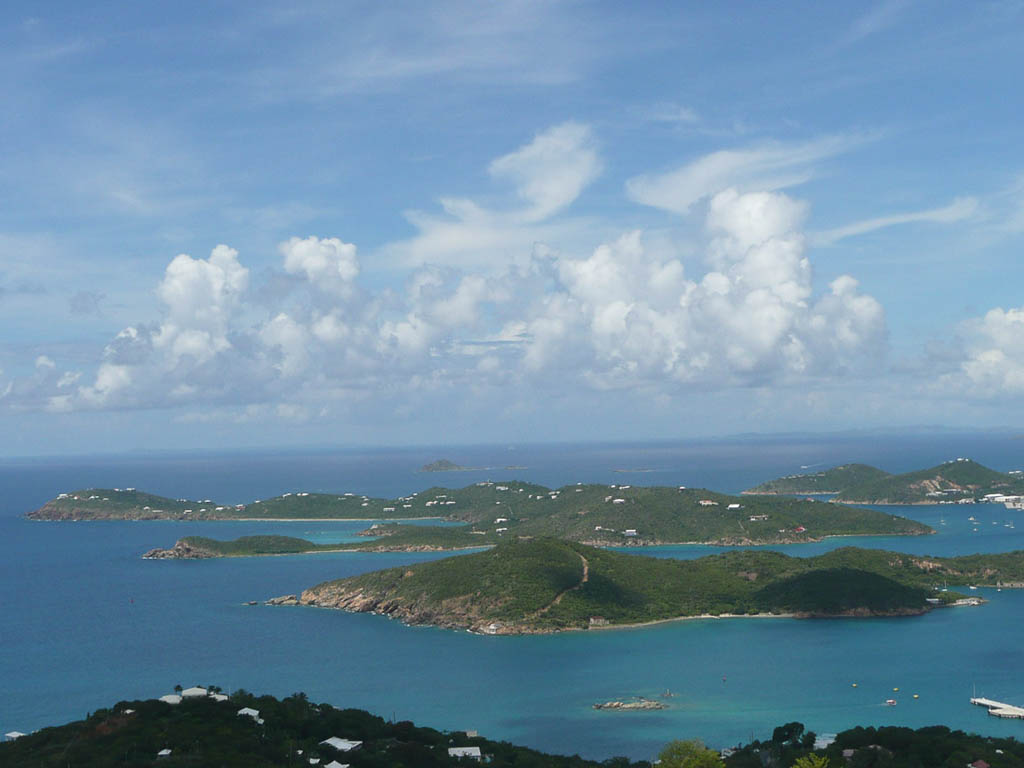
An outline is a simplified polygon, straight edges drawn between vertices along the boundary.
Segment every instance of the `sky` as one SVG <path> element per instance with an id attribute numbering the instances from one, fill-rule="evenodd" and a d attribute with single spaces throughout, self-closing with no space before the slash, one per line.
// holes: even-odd
<path id="1" fill-rule="evenodd" d="M 467 2 L 334 2 L 24 3 L 11 0 L 0 11 L 0 456 L 316 445 L 378 445 L 670 439 L 733 434 L 910 427 L 1018 428 L 1024 401 L 1024 296 L 1020 288 L 1024 218 L 1024 145 L 1021 141 L 1024 4 L 1019 2 L 699 3 L 547 1 Z"/>

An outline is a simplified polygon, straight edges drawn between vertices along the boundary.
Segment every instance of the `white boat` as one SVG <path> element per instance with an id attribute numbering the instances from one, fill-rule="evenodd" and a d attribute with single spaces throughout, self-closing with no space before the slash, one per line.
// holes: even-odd
<path id="1" fill-rule="evenodd" d="M 895 699 L 887 699 L 884 703 L 888 706 L 896 706 L 897 702 Z"/>

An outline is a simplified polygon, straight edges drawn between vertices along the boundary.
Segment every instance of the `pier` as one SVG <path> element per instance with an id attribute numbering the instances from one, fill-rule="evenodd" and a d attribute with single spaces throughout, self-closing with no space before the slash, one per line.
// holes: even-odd
<path id="1" fill-rule="evenodd" d="M 1024 719 L 1024 708 L 1001 702 L 981 697 L 972 697 L 969 702 L 974 705 L 986 707 L 989 715 L 1010 719 Z"/>

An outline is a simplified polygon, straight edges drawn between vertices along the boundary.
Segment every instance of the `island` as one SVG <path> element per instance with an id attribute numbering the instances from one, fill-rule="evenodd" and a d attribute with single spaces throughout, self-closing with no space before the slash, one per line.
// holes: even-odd
<path id="1" fill-rule="evenodd" d="M 466 471 L 474 468 L 465 467 L 457 464 L 447 459 L 439 459 L 424 465 L 420 469 L 421 472 L 438 472 L 461 471 Z"/>
<path id="2" fill-rule="evenodd" d="M 301 605 L 383 614 L 413 625 L 428 625 L 487 634 L 522 634 L 632 626 L 685 618 L 757 616 L 824 617 L 910 616 L 949 604 L 978 604 L 982 600 L 947 591 L 946 585 L 1021 586 L 1024 582 L 1024 552 L 951 558 L 922 557 L 894 552 L 847 547 L 806 559 L 766 550 L 738 550 L 687 561 L 643 557 L 556 539 L 508 540 L 484 552 L 378 571 L 323 583 L 305 590 L 295 602 Z"/>
<path id="3" fill-rule="evenodd" d="M 601 547 L 633 547 L 675 544 L 709 544 L 739 546 L 818 541 L 829 536 L 886 535 L 921 535 L 935 533 L 932 528 L 907 518 L 876 510 L 781 496 L 743 498 L 700 489 L 619 485 L 571 485 L 556 490 L 521 482 L 497 483 L 486 481 L 458 490 L 435 488 L 375 507 L 385 516 L 400 511 L 407 517 L 443 514 L 450 525 L 406 524 L 393 521 L 377 523 L 360 533 L 366 541 L 318 546 L 300 539 L 257 541 L 248 536 L 241 544 L 202 538 L 199 548 L 210 556 L 300 553 L 336 549 L 370 551 L 430 551 L 489 546 L 514 538 L 554 537 Z M 309 510 L 314 502 L 326 507 L 345 503 L 345 497 L 334 496 L 323 502 L 300 495 L 295 501 L 280 498 L 256 505 L 261 512 L 272 508 L 274 518 L 287 519 L 282 510 Z M 151 557 L 195 557 L 197 537 L 189 537 L 173 547 L 151 553 Z"/>
<path id="4" fill-rule="evenodd" d="M 792 475 L 769 481 L 743 492 L 749 495 L 799 494 L 817 493 L 835 495 L 833 501 L 856 504 L 899 505 L 948 503 L 972 503 L 985 500 L 1016 503 L 1024 492 L 1024 472 L 1003 473 L 966 458 L 957 458 L 934 467 L 895 475 L 864 464 L 848 464 L 818 473 Z"/>

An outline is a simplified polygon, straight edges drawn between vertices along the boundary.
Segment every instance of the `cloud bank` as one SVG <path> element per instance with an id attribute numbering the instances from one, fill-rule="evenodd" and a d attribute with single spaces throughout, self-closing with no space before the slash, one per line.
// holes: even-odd
<path id="1" fill-rule="evenodd" d="M 580 388 L 593 391 L 622 390 L 674 397 L 693 389 L 793 384 L 872 370 L 884 353 L 887 334 L 883 309 L 851 276 L 841 276 L 816 296 L 803 228 L 808 206 L 780 192 L 743 192 L 730 187 L 712 196 L 706 209 L 703 259 L 693 275 L 693 265 L 646 244 L 642 231 L 627 232 L 581 257 L 534 247 L 523 260 L 493 274 L 433 264 L 413 271 L 402 290 L 371 291 L 361 285 L 357 247 L 338 238 L 296 237 L 279 244 L 284 290 L 256 290 L 237 251 L 220 244 L 204 259 L 181 254 L 170 262 L 155 292 L 161 306 L 158 322 L 127 327 L 111 340 L 93 372 L 64 369 L 49 359 L 21 389 L 45 407 L 58 411 L 168 407 L 187 405 L 288 406 L 290 414 L 315 413 L 326 405 L 395 393 L 502 391 L 512 398 Z M 528 221 L 564 207 L 600 166 L 581 146 L 587 135 L 575 128 L 546 136 L 491 165 L 494 172 L 514 179 L 525 207 L 516 213 Z M 546 153 L 568 151 L 562 170 L 551 175 Z"/>

